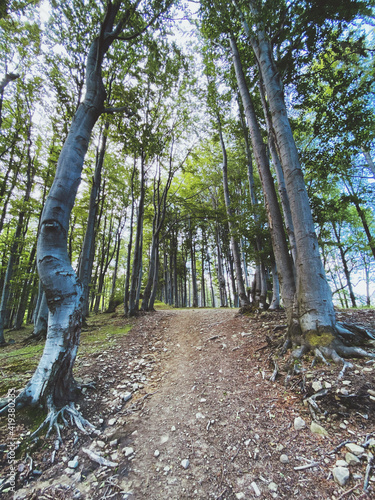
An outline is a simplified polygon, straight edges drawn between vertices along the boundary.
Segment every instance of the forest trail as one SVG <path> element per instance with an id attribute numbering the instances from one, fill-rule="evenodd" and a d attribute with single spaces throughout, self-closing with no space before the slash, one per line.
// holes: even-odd
<path id="1" fill-rule="evenodd" d="M 337 459 L 344 457 L 345 448 L 330 454 L 333 449 L 345 440 L 363 441 L 374 428 L 374 420 L 343 413 L 320 423 L 329 431 L 326 437 L 310 432 L 311 416 L 298 389 L 298 378 L 292 381 L 293 388 L 286 391 L 283 383 L 269 381 L 273 368 L 265 335 L 273 342 L 281 335 L 279 327 L 284 323 L 283 313 L 264 313 L 252 318 L 241 316 L 229 309 L 191 309 L 187 310 L 167 310 L 143 316 L 136 320 L 129 334 L 109 343 L 105 351 L 78 357 L 77 372 L 84 379 L 96 379 L 96 391 L 87 391 L 81 402 L 82 413 L 98 427 L 97 435 L 86 436 L 70 431 L 54 465 L 48 464 L 50 451 L 37 458 L 46 465 L 41 478 L 16 493 L 15 499 L 48 498 L 117 499 L 210 499 L 223 500 L 261 498 L 337 499 L 345 490 L 361 491 L 366 464 L 365 460 L 352 471 L 351 482 L 343 488 L 334 482 L 331 473 Z M 337 380 L 337 368 L 319 367 L 305 374 L 307 380 Z M 116 463 L 118 467 L 101 467 L 86 454 L 87 448 Z M 301 416 L 306 422 L 306 428 L 295 430 L 294 419 Z M 79 464 L 75 470 L 66 466 L 75 456 Z M 362 493 L 354 498 L 371 498 L 370 494 Z M 125 403 L 123 397 L 132 391 L 132 398 Z M 342 427 L 343 418 L 348 424 Z"/>

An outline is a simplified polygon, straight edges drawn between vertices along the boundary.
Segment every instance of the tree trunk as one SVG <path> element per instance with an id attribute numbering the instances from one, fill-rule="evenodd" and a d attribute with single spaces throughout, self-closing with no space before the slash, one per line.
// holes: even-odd
<path id="1" fill-rule="evenodd" d="M 332 225 L 336 240 L 339 250 L 342 263 L 345 276 L 347 283 L 349 294 L 353 309 L 357 307 L 356 301 L 352 285 L 351 280 L 350 272 L 348 267 L 348 263 L 340 240 L 340 236 L 335 222 L 332 222 Z"/>
<path id="2" fill-rule="evenodd" d="M 228 224 L 230 233 L 230 239 L 233 258 L 236 274 L 236 278 L 239 300 L 239 305 L 242 307 L 248 305 L 249 303 L 245 288 L 242 271 L 240 251 L 238 242 L 234 235 L 233 218 L 234 215 L 231 206 L 228 179 L 228 172 L 227 170 L 228 166 L 226 149 L 223 137 L 221 123 L 219 115 L 217 117 L 219 135 L 223 158 L 222 168 L 223 178 L 224 197 L 228 220 Z M 235 296 L 238 295 L 236 291 Z"/>
<path id="3" fill-rule="evenodd" d="M 139 310 L 139 298 L 140 291 L 142 271 L 143 226 L 145 193 L 145 172 L 144 170 L 145 166 L 144 161 L 145 163 L 144 153 L 142 153 L 141 158 L 140 187 L 140 195 L 137 218 L 137 224 L 133 262 L 132 275 L 129 302 L 129 316 L 136 316 Z"/>
<path id="4" fill-rule="evenodd" d="M 67 240 L 70 216 L 80 181 L 84 158 L 87 151 L 92 130 L 98 118 L 103 111 L 105 92 L 101 75 L 101 67 L 104 55 L 113 41 L 113 36 L 104 37 L 104 33 L 112 33 L 115 18 L 121 3 L 108 4 L 108 9 L 101 28 L 101 35 L 95 39 L 91 45 L 87 60 L 86 94 L 84 99 L 78 108 L 58 160 L 55 178 L 45 204 L 41 218 L 37 249 L 37 262 L 40 279 L 45 292 L 49 311 L 48 333 L 43 354 L 34 375 L 17 399 L 17 406 L 28 404 L 34 405 L 41 404 L 49 408 L 50 414 L 47 418 L 51 425 L 55 425 L 51 418 L 57 418 L 56 408 L 66 407 L 73 400 L 76 386 L 73 376 L 73 367 L 79 343 L 81 325 L 82 287 L 69 261 L 67 249 Z M 77 413 L 69 405 L 67 411 Z"/>
<path id="5" fill-rule="evenodd" d="M 273 288 L 272 292 L 273 292 L 271 304 L 269 308 L 271 310 L 276 310 L 280 309 L 280 295 L 279 290 L 280 290 L 278 277 L 276 264 L 274 263 L 272 267 Z"/>
<path id="6" fill-rule="evenodd" d="M 297 254 L 296 267 L 297 278 L 296 289 L 296 301 L 295 308 L 298 313 L 298 324 L 289 322 L 289 331 L 292 337 L 297 338 L 297 333 L 302 332 L 305 345 L 310 347 L 307 335 L 312 336 L 323 333 L 328 334 L 321 340 L 322 344 L 331 345 L 336 321 L 331 292 L 328 285 L 321 260 L 307 193 L 295 143 L 286 110 L 281 80 L 273 58 L 271 46 L 263 29 L 256 25 L 256 37 L 252 34 L 247 23 L 242 22 L 255 54 L 263 80 L 270 108 L 273 128 L 277 146 L 285 178 L 287 194 L 290 204 L 296 239 L 296 250 Z M 249 6 L 256 20 L 258 14 L 255 3 L 251 1 Z M 277 261 L 279 272 L 283 274 Z"/>
<path id="7" fill-rule="evenodd" d="M 124 289 L 124 315 L 128 317 L 129 311 L 129 288 L 130 284 L 131 264 L 131 257 L 133 234 L 134 208 L 135 208 L 134 189 L 134 179 L 136 167 L 136 163 L 134 159 L 134 164 L 132 172 L 131 181 L 131 212 L 129 234 L 129 239 L 127 255 L 126 274 L 125 284 Z"/>
<path id="8" fill-rule="evenodd" d="M 94 259 L 95 247 L 95 229 L 97 218 L 101 185 L 101 174 L 104 162 L 109 126 L 109 122 L 106 121 L 102 135 L 100 148 L 97 154 L 93 179 L 90 194 L 88 218 L 86 225 L 86 230 L 78 267 L 78 276 L 82 284 L 83 294 L 82 300 L 83 302 L 83 309 L 82 313 L 84 319 L 87 317 L 89 312 L 89 290 Z"/>
<path id="9" fill-rule="evenodd" d="M 222 259 L 222 255 L 218 228 L 216 228 L 216 235 L 217 257 L 217 272 L 219 285 L 220 301 L 220 307 L 227 307 L 228 303 L 226 289 L 226 283 L 224 273 L 224 269 Z"/>
<path id="10" fill-rule="evenodd" d="M 295 285 L 292 262 L 286 241 L 283 223 L 279 205 L 272 176 L 270 171 L 268 159 L 253 105 L 246 82 L 241 63 L 236 43 L 233 37 L 230 40 L 237 81 L 243 103 L 245 114 L 250 132 L 254 155 L 262 184 L 273 249 L 279 274 L 279 278 L 283 303 L 287 314 L 289 326 L 293 325 L 293 310 L 295 291 Z"/>
<path id="11" fill-rule="evenodd" d="M 18 219 L 12 244 L 10 250 L 6 271 L 3 283 L 0 305 L 0 344 L 5 344 L 4 329 L 6 327 L 8 316 L 8 302 L 12 277 L 13 277 L 14 267 L 18 259 L 18 254 L 21 243 L 21 237 L 24 231 L 24 227 L 26 212 L 26 208 L 22 208 L 18 216 Z M 34 160 L 31 156 L 31 148 L 32 144 L 31 139 L 31 125 L 29 125 L 28 132 L 28 141 L 27 156 L 28 160 L 27 173 L 27 178 L 25 192 L 23 199 L 24 206 L 26 207 L 30 200 L 35 172 Z"/>

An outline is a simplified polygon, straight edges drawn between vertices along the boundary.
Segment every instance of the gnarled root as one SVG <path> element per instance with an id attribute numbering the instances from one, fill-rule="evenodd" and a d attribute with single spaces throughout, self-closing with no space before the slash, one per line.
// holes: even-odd
<path id="1" fill-rule="evenodd" d="M 82 433 L 88 434 L 88 430 L 92 431 L 96 428 L 87 420 L 86 420 L 76 408 L 73 401 L 60 409 L 57 409 L 54 404 L 48 404 L 49 411 L 46 418 L 38 428 L 31 436 L 31 438 L 35 437 L 42 429 L 48 426 L 46 437 L 48 437 L 53 429 L 56 431 L 59 441 L 62 441 L 60 429 L 61 424 L 57 423 L 60 416 L 64 426 L 69 425 L 67 418 L 70 418 L 70 424 L 76 426 Z"/>

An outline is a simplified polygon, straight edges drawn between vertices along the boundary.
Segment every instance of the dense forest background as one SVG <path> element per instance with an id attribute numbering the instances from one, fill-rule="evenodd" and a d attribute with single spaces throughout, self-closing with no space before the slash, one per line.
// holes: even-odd
<path id="1" fill-rule="evenodd" d="M 239 54 L 271 168 L 281 206 L 284 194 L 275 159 L 262 88 L 253 54 L 249 51 L 237 4 L 205 1 L 170 4 L 139 36 L 119 38 L 112 43 L 102 67 L 107 109 L 99 118 L 93 131 L 69 225 L 68 254 L 84 288 L 84 315 L 111 310 L 123 303 L 125 314 L 134 315 L 138 309 L 152 310 L 156 299 L 178 307 L 239 306 L 241 302 L 240 271 L 246 295 L 261 304 L 280 305 L 276 268 L 261 180 L 257 169 L 233 62 L 233 37 Z M 373 305 L 375 244 L 374 193 L 374 27 L 372 2 L 331 2 L 329 7 L 313 1 L 261 3 L 264 22 L 283 83 L 286 104 L 302 166 L 321 255 L 335 305 L 345 308 Z M 8 2 L 0 20 L 0 171 L 0 291 L 0 338 L 4 341 L 3 331 L 35 321 L 35 335 L 46 330 L 47 307 L 38 278 L 36 261 L 38 228 L 43 207 L 54 177 L 57 161 L 77 109 L 85 97 L 88 52 L 106 8 L 103 2 L 73 0 L 44 2 Z M 289 251 L 293 254 L 293 240 L 289 237 Z M 291 236 L 286 218 L 285 233 Z"/>

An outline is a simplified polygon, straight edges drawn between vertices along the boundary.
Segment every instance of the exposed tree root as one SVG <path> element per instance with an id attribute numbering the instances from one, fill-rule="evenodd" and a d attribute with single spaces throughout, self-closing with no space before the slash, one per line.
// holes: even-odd
<path id="1" fill-rule="evenodd" d="M 74 403 L 72 402 L 58 410 L 53 404 L 49 404 L 49 411 L 46 418 L 38 428 L 31 436 L 31 438 L 35 437 L 42 429 L 48 426 L 46 437 L 48 437 L 53 429 L 56 431 L 59 441 L 62 441 L 60 429 L 61 425 L 57 422 L 60 416 L 65 427 L 69 425 L 67 418 L 70 419 L 70 424 L 76 426 L 82 433 L 88 434 L 88 430 L 92 431 L 96 429 L 89 421 L 85 419 L 75 407 Z"/>

